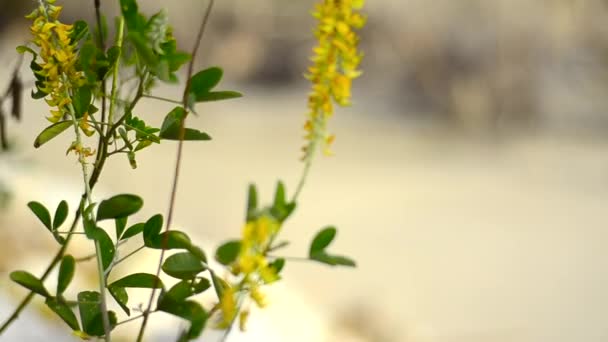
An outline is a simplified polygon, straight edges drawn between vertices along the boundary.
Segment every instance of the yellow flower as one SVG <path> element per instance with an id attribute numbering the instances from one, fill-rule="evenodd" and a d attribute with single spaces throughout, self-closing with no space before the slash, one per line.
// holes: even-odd
<path id="1" fill-rule="evenodd" d="M 220 299 L 220 310 L 222 314 L 222 320 L 219 325 L 220 328 L 228 328 L 236 316 L 237 312 L 237 306 L 235 296 L 235 292 L 232 287 L 224 288 L 224 291 Z"/>
<path id="2" fill-rule="evenodd" d="M 308 119 L 304 126 L 307 143 L 303 148 L 305 159 L 312 155 L 316 146 L 319 142 L 323 145 L 325 153 L 330 153 L 329 147 L 335 138 L 326 131 L 327 121 L 334 113 L 334 103 L 340 106 L 346 106 L 350 104 L 352 80 L 362 73 L 357 69 L 362 59 L 362 53 L 358 51 L 359 38 L 354 31 L 363 27 L 366 19 L 358 12 L 364 4 L 364 0 L 323 0 L 316 6 L 313 16 L 319 21 L 315 33 L 318 43 L 313 49 L 312 64 L 306 76 L 312 83 L 312 90 L 308 99 Z"/>
<path id="3" fill-rule="evenodd" d="M 41 69 L 34 72 L 43 78 L 38 83 L 38 89 L 48 94 L 47 103 L 56 109 L 51 110 L 51 116 L 46 119 L 52 122 L 57 122 L 70 113 L 68 106 L 71 104 L 70 93 L 76 88 L 84 84 L 84 74 L 77 70 L 75 66 L 77 60 L 76 43 L 71 42 L 70 36 L 74 26 L 61 23 L 58 19 L 63 7 L 52 5 L 56 2 L 47 0 L 25 18 L 33 20 L 30 30 L 33 36 L 32 43 L 39 47 L 39 54 L 41 61 L 38 62 Z"/>
<path id="4" fill-rule="evenodd" d="M 269 263 L 266 254 L 271 243 L 280 229 L 280 223 L 273 217 L 269 215 L 262 215 L 254 220 L 246 223 L 243 229 L 240 249 L 239 254 L 236 260 L 231 266 L 231 271 L 233 275 L 238 277 L 239 281 L 230 288 L 229 292 L 225 292 L 220 299 L 220 309 L 222 313 L 222 320 L 217 327 L 222 328 L 226 328 L 236 317 L 238 309 L 236 304 L 235 293 L 241 293 L 247 296 L 260 307 L 266 306 L 266 299 L 260 288 L 262 285 L 269 284 L 279 279 L 277 272 Z M 247 317 L 247 314 L 241 317 L 242 326 Z"/>

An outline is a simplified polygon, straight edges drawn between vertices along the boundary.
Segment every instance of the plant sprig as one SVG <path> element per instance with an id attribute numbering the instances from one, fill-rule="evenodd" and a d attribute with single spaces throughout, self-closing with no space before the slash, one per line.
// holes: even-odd
<path id="1" fill-rule="evenodd" d="M 191 54 L 179 51 L 164 9 L 148 17 L 140 11 L 136 0 L 119 0 L 120 9 L 114 41 L 107 40 L 107 30 L 99 0 L 93 0 L 96 26 L 92 27 L 82 20 L 68 25 L 60 21 L 61 8 L 52 0 L 39 0 L 39 6 L 27 17 L 32 20 L 33 44 L 17 47 L 18 52 L 32 55 L 30 67 L 36 80 L 32 94 L 33 99 L 45 99 L 51 108 L 49 119 L 52 123 L 37 136 L 33 146 L 40 148 L 58 136 L 73 131 L 73 142 L 67 150 L 75 153 L 81 167 L 84 190 L 69 228 L 62 228 L 69 212 L 67 201 L 62 201 L 53 213 L 42 203 L 31 201 L 29 208 L 60 246 L 44 273 L 39 278 L 26 271 L 11 272 L 11 279 L 31 291 L 0 328 L 0 334 L 10 326 L 35 295 L 43 296 L 46 305 L 62 319 L 76 335 L 83 338 L 96 337 L 110 341 L 115 327 L 142 318 L 136 341 L 143 341 L 150 313 L 165 312 L 189 322 L 188 328 L 181 332 L 179 342 L 195 339 L 207 328 L 224 329 L 224 341 L 238 318 L 241 329 L 245 328 L 250 304 L 264 307 L 267 303 L 262 288 L 280 280 L 286 262 L 298 257 L 282 257 L 275 254 L 287 245 L 287 241 L 276 242 L 286 222 L 293 213 L 311 167 L 314 153 L 319 145 L 328 143 L 325 130 L 330 98 L 342 106 L 350 96 L 350 80 L 354 79 L 357 59 L 355 29 L 363 25 L 358 12 L 362 5 L 362 0 L 321 0 L 316 13 L 322 24 L 317 32 L 321 48 L 316 49 L 315 66 L 311 69 L 313 88 L 309 103 L 312 113 L 306 128 L 309 133 L 303 173 L 294 193 L 289 200 L 285 185 L 278 181 L 272 202 L 265 206 L 260 203 L 256 186 L 249 185 L 242 237 L 221 244 L 212 256 L 223 266 L 215 271 L 209 264 L 206 252 L 194 243 L 186 233 L 172 228 L 185 141 L 210 141 L 210 134 L 186 126 L 186 119 L 198 103 L 235 99 L 243 95 L 234 91 L 216 90 L 223 76 L 222 68 L 211 67 L 195 72 L 194 64 L 215 0 L 208 0 Z M 177 141 L 177 151 L 170 198 L 166 218 L 157 214 L 142 222 L 130 222 L 143 206 L 144 200 L 135 194 L 119 194 L 99 201 L 93 190 L 108 159 L 124 154 L 132 167 L 137 168 L 137 153 L 165 141 Z M 313 238 L 306 260 L 333 266 L 356 266 L 351 258 L 326 252 L 337 233 L 335 227 L 326 227 Z M 156 273 L 137 272 L 112 280 L 113 268 L 144 249 L 160 251 Z M 65 295 L 79 264 L 92 259 L 97 260 L 98 291 L 79 289 L 74 300 Z M 160 127 L 151 126 L 136 114 L 138 103 L 143 99 L 161 100 L 176 105 L 165 117 Z M 178 83 L 178 70 L 187 64 L 185 85 L 181 102 L 151 94 L 158 82 Z M 94 242 L 95 253 L 79 258 L 66 254 L 68 246 L 76 234 Z M 139 305 L 138 315 L 132 315 L 128 293 L 133 287 L 150 290 L 149 300 Z M 209 308 L 194 299 L 207 291 L 214 291 L 216 300 Z M 124 242 L 133 239 L 142 240 L 141 246 L 120 257 Z M 56 292 L 46 288 L 45 280 L 59 266 Z M 114 221 L 114 233 L 100 227 L 101 221 Z M 109 310 L 110 297 L 123 312 Z M 132 83 L 132 92 L 124 93 L 122 87 Z M 90 140 L 95 138 L 97 149 L 90 148 Z"/>

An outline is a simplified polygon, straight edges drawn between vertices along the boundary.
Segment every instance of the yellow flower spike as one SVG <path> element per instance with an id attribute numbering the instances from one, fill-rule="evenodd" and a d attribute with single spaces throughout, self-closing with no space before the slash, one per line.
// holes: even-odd
<path id="1" fill-rule="evenodd" d="M 55 0 L 46 0 L 26 18 L 33 20 L 30 29 L 32 36 L 32 43 L 39 48 L 38 54 L 39 58 L 35 61 L 41 68 L 33 72 L 44 79 L 37 84 L 37 88 L 48 95 L 45 100 L 51 108 L 48 120 L 54 123 L 58 122 L 71 112 L 68 106 L 71 102 L 70 94 L 77 88 L 85 84 L 86 80 L 83 72 L 76 69 L 76 63 L 78 59 L 76 42 L 71 42 L 70 36 L 73 31 L 73 25 L 62 23 L 58 20 L 63 7 L 55 5 Z M 74 150 L 80 157 L 93 155 L 93 150 L 79 146 L 71 146 L 68 151 Z M 79 124 L 80 127 L 85 134 L 91 136 L 94 132 L 89 127 L 86 114 Z"/>
<path id="2" fill-rule="evenodd" d="M 220 310 L 222 314 L 222 321 L 219 327 L 226 328 L 231 324 L 237 313 L 237 306 L 236 302 L 234 289 L 231 287 L 225 289 L 221 297 L 220 302 Z"/>
<path id="3" fill-rule="evenodd" d="M 332 116 L 334 108 L 332 100 L 340 106 L 346 106 L 350 104 L 352 80 L 360 75 L 358 68 L 362 55 L 358 50 L 358 37 L 354 30 L 362 28 L 365 23 L 365 18 L 358 12 L 364 5 L 364 0 L 320 0 L 312 14 L 319 22 L 314 34 L 318 41 L 317 45 L 313 49 L 313 55 L 310 59 L 314 64 L 308 68 L 309 74 L 305 76 L 312 82 L 312 91 L 309 97 L 308 106 L 310 110 L 305 127 L 307 133 L 304 159 L 309 158 L 314 151 L 317 143 L 322 143 L 324 151 L 329 151 L 329 142 L 334 140 L 326 131 L 327 119 Z"/>

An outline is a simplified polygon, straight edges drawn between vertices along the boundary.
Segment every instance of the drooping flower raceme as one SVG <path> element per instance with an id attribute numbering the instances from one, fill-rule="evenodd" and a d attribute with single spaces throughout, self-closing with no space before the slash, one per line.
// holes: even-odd
<path id="1" fill-rule="evenodd" d="M 270 264 L 266 255 L 274 237 L 280 231 L 280 224 L 276 219 L 269 215 L 261 215 L 256 219 L 245 224 L 242 235 L 238 257 L 231 267 L 232 275 L 239 276 L 240 280 L 237 284 L 225 290 L 220 303 L 223 319 L 219 326 L 225 329 L 233 321 L 238 312 L 238 304 L 235 298 L 237 292 L 242 292 L 247 293 L 250 299 L 259 307 L 264 307 L 266 304 L 265 296 L 260 288 L 263 285 L 269 284 L 279 280 L 276 268 Z M 240 316 L 243 326 L 247 317 L 247 313 Z"/>
<path id="2" fill-rule="evenodd" d="M 316 7 L 313 15 L 319 22 L 314 34 L 319 43 L 313 49 L 312 65 L 308 70 L 307 78 L 312 82 L 312 91 L 309 96 L 308 103 L 309 113 L 305 127 L 307 144 L 304 148 L 305 158 L 310 157 L 319 142 L 323 144 L 325 153 L 330 153 L 329 148 L 335 137 L 326 130 L 327 122 L 334 112 L 334 103 L 340 106 L 346 106 L 350 104 L 352 80 L 361 74 L 358 68 L 363 56 L 358 49 L 359 38 L 356 31 L 364 26 L 366 20 L 359 12 L 365 0 L 323 0 Z"/>
<path id="3" fill-rule="evenodd" d="M 39 77 L 36 85 L 40 93 L 49 95 L 45 98 L 49 106 L 54 107 L 48 120 L 52 122 L 57 122 L 70 113 L 68 107 L 71 103 L 70 93 L 76 88 L 84 84 L 85 80 L 83 73 L 76 68 L 77 56 L 76 42 L 72 42 L 71 37 L 73 26 L 61 23 L 58 18 L 63 7 L 54 5 L 55 0 L 49 0 L 40 4 L 27 18 L 32 19 L 31 32 L 33 36 L 32 43 L 39 47 L 40 61 L 36 65 L 37 70 L 33 70 Z"/>

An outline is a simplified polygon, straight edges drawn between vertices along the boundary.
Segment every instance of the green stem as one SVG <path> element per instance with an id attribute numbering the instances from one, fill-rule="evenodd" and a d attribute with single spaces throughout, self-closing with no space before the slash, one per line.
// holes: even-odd
<path id="1" fill-rule="evenodd" d="M 104 332 L 104 338 L 106 342 L 111 342 L 111 332 L 107 307 L 107 303 L 105 294 L 106 284 L 102 259 L 101 248 L 99 240 L 95 239 L 95 246 L 99 280 L 100 296 L 101 301 L 100 306 L 102 317 Z M 90 205 L 93 203 L 91 189 L 89 183 L 89 179 L 87 163 L 83 152 L 77 150 L 79 163 L 81 164 L 82 174 L 86 197 L 86 202 Z M 72 118 L 73 125 L 75 132 L 77 149 L 82 147 L 82 141 L 78 121 L 76 118 L 76 114 L 72 104 L 71 103 L 67 105 Z M 89 218 L 95 223 L 95 217 Z M 67 85 L 68 81 L 64 78 L 64 81 Z M 69 95 L 66 91 L 66 96 L 70 96 Z"/>
<path id="2" fill-rule="evenodd" d="M 123 43 L 124 35 L 124 29 L 125 21 L 123 16 L 120 16 L 119 22 L 118 33 L 117 45 L 118 49 L 118 54 L 117 61 L 114 66 L 113 73 L 112 86 L 110 98 L 110 107 L 108 121 L 111 124 L 113 124 L 113 119 L 115 110 L 118 78 L 119 67 L 119 63 L 121 55 Z M 108 128 L 108 132 L 112 128 Z"/>
<path id="3" fill-rule="evenodd" d="M 308 178 L 314 157 L 315 149 L 316 151 L 317 141 L 313 141 L 308 147 L 311 151 L 307 153 L 306 159 L 304 161 L 304 167 L 299 181 L 295 192 L 292 199 L 292 202 L 296 202 Z"/>

